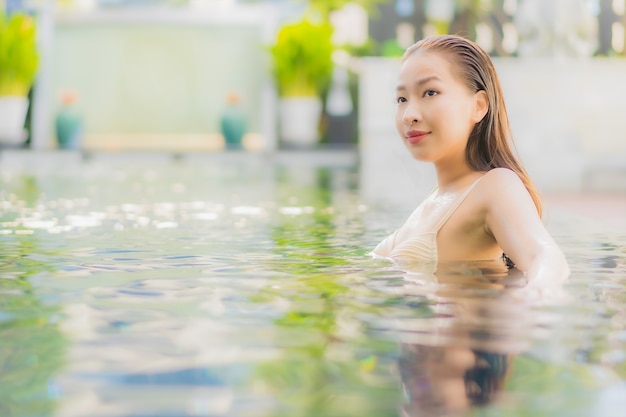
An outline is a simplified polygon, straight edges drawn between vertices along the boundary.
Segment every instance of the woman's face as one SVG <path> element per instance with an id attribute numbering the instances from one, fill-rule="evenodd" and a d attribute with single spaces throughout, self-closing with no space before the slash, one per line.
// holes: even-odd
<path id="1" fill-rule="evenodd" d="M 436 162 L 451 158 L 455 159 L 464 154 L 467 141 L 473 128 L 484 116 L 487 110 L 486 95 L 484 91 L 477 93 L 471 91 L 453 68 L 452 60 L 442 53 L 418 51 L 403 62 L 400 71 L 396 95 L 397 106 L 396 113 L 396 127 L 405 145 L 414 158 L 421 161 Z"/>

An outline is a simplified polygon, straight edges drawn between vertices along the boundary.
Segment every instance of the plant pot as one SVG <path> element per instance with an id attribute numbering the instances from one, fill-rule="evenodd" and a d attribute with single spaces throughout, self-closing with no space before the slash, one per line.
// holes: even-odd
<path id="1" fill-rule="evenodd" d="M 316 145 L 319 140 L 319 125 L 322 109 L 322 100 L 318 97 L 287 97 L 279 99 L 279 134 L 283 144 L 295 147 L 311 147 Z"/>
<path id="2" fill-rule="evenodd" d="M 24 126 L 29 102 L 27 97 L 8 96 L 4 97 L 0 97 L 0 143 L 6 143 L 17 144 L 25 141 L 25 137 Z"/>

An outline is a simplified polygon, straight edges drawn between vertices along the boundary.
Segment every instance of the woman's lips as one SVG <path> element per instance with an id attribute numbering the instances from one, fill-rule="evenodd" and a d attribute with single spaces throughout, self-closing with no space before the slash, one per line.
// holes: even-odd
<path id="1" fill-rule="evenodd" d="M 408 132 L 407 132 L 405 136 L 406 136 L 408 142 L 412 144 L 415 144 L 421 141 L 425 136 L 429 134 L 429 132 L 412 130 Z"/>

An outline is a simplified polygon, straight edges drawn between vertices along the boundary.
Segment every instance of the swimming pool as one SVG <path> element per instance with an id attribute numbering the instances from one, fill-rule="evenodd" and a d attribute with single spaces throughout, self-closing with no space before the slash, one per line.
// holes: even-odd
<path id="1" fill-rule="evenodd" d="M 228 156 L 221 158 L 144 156 L 75 158 L 55 155 L 56 163 L 34 160 L 0 165 L 0 365 L 0 416 L 8 416 L 432 416 L 621 416 L 626 404 L 626 272 L 625 231 L 602 228 L 562 213 L 550 212 L 549 227 L 571 262 L 570 300 L 529 304 L 509 297 L 521 283 L 518 277 L 490 275 L 487 267 L 457 266 L 442 285 L 427 277 L 399 271 L 386 262 L 369 258 L 368 250 L 406 217 L 408 208 L 363 199 L 356 166 L 276 161 L 262 157 Z"/>

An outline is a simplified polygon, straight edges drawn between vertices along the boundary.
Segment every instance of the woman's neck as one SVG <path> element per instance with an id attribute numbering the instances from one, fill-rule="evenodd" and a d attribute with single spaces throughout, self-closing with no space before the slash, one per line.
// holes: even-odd
<path id="1" fill-rule="evenodd" d="M 438 187 L 442 191 L 452 191 L 458 188 L 465 188 L 467 182 L 472 182 L 483 173 L 474 171 L 464 159 L 461 161 L 448 161 L 435 163 Z"/>

